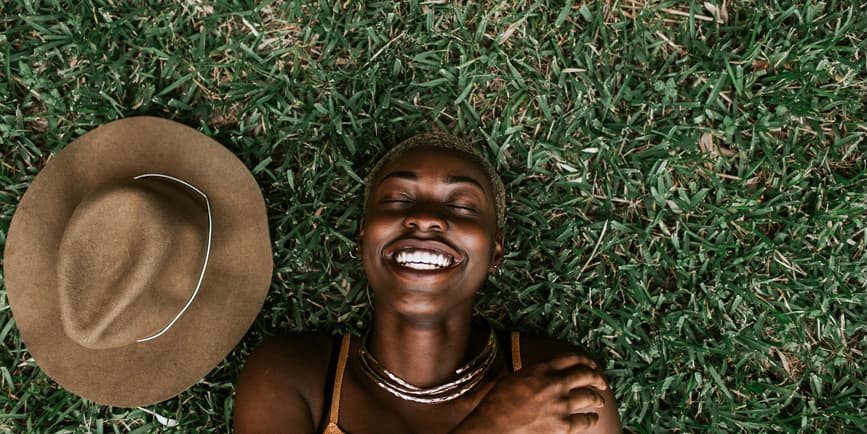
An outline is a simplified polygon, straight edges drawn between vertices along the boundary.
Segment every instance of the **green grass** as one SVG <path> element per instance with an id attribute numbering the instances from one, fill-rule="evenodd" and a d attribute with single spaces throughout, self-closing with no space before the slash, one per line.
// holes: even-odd
<path id="1" fill-rule="evenodd" d="M 5 1 L 0 16 L 0 245 L 20 197 L 45 161 L 79 135 L 107 121 L 138 114 L 160 115 L 193 126 L 228 146 L 254 173 L 267 200 L 276 269 L 269 296 L 249 335 L 222 364 L 188 392 L 147 409 L 178 420 L 182 431 L 226 431 L 231 419 L 233 384 L 247 354 L 264 336 L 304 329 L 361 331 L 369 315 L 368 292 L 353 251 L 365 168 L 388 146 L 419 131 L 450 130 L 475 141 L 494 154 L 508 188 L 507 262 L 480 297 L 478 311 L 497 323 L 584 344 L 605 358 L 626 429 L 637 432 L 860 432 L 867 430 L 865 355 L 867 348 L 867 186 L 865 100 L 867 93 L 867 15 L 859 2 L 712 2 L 711 7 L 655 0 L 610 2 L 438 1 L 309 3 L 303 4 L 228 0 L 164 2 L 52 1 Z M 170 432 L 143 410 L 102 407 L 65 392 L 37 369 L 18 336 L 3 288 L 0 292 L 0 432 Z"/>

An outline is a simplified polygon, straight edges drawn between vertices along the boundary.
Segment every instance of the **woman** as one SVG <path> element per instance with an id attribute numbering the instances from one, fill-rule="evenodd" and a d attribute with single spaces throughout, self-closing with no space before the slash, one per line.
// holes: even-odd
<path id="1" fill-rule="evenodd" d="M 237 433 L 314 432 L 337 433 L 483 433 L 532 432 L 545 433 L 620 432 L 616 404 L 602 372 L 580 349 L 548 339 L 501 335 L 471 318 L 476 292 L 503 260 L 502 230 L 505 198 L 502 182 L 491 166 L 474 148 L 447 134 L 423 134 L 403 142 L 387 154 L 368 174 L 364 216 L 359 235 L 359 255 L 374 294 L 373 324 L 365 336 L 337 339 L 326 335 L 306 334 L 270 339 L 258 347 L 247 362 L 237 388 L 234 425 Z"/>

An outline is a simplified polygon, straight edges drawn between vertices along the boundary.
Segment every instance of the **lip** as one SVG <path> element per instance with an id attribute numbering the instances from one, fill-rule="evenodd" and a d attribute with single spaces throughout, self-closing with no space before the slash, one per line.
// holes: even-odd
<path id="1" fill-rule="evenodd" d="M 461 266 L 465 260 L 465 255 L 461 254 L 458 250 L 446 243 L 438 240 L 414 238 L 411 237 L 407 238 L 402 238 L 386 246 L 383 252 L 383 256 L 391 266 L 399 270 L 416 274 L 431 274 L 446 271 Z M 453 261 L 452 264 L 446 267 L 429 270 L 417 270 L 402 266 L 398 264 L 395 257 L 398 252 L 406 249 L 423 250 L 451 257 Z"/>

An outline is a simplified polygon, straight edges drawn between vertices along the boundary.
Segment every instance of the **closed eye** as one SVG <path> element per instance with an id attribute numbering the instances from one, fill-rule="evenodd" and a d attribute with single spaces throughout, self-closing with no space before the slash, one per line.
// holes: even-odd
<path id="1" fill-rule="evenodd" d="M 448 204 L 447 206 L 450 208 L 457 210 L 461 212 L 469 212 L 474 213 L 478 212 L 478 209 L 474 206 L 467 204 Z"/>
<path id="2" fill-rule="evenodd" d="M 380 203 L 385 206 L 398 207 L 403 207 L 410 206 L 413 202 L 412 198 L 402 197 L 392 197 L 390 198 L 386 198 L 382 199 Z"/>

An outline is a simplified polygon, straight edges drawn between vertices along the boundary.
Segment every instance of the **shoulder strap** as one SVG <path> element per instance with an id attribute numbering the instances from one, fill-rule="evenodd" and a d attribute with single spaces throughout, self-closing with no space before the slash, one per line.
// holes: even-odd
<path id="1" fill-rule="evenodd" d="M 334 383 L 332 393 L 332 399 L 329 414 L 329 424 L 337 424 L 339 417 L 339 410 L 342 386 L 344 373 L 347 361 L 348 352 L 352 335 L 345 333 L 342 339 L 340 351 L 336 369 Z"/>
<path id="2" fill-rule="evenodd" d="M 522 369 L 521 346 L 520 343 L 520 332 L 514 331 L 511 334 L 511 355 L 513 372 L 516 372 Z"/>

